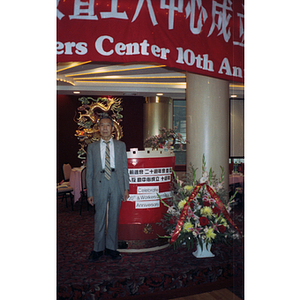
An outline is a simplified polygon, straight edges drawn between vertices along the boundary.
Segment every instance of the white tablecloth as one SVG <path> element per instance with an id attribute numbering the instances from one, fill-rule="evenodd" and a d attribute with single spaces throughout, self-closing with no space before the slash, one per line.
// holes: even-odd
<path id="1" fill-rule="evenodd" d="M 74 203 L 78 201 L 79 200 L 81 196 L 80 191 L 81 193 L 81 172 L 84 167 L 76 167 L 78 168 L 74 168 L 71 170 L 69 183 L 72 188 L 73 188 L 73 192 L 72 192 L 74 196 Z"/>
<path id="2" fill-rule="evenodd" d="M 241 184 L 239 185 L 243 186 L 244 181 L 244 177 L 242 173 L 234 173 L 229 175 L 229 185 Z"/>

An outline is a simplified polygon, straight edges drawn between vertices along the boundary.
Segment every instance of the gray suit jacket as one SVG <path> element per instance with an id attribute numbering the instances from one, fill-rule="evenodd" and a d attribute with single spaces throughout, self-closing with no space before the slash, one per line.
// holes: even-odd
<path id="1" fill-rule="evenodd" d="M 104 177 L 104 173 L 101 173 L 102 169 L 102 164 L 100 152 L 100 141 L 93 143 L 88 145 L 87 152 L 86 174 L 87 196 L 93 198 L 94 203 L 97 203 L 99 196 L 101 192 L 101 184 Z M 124 193 L 126 189 L 129 190 L 129 180 L 127 158 L 126 148 L 125 143 L 117 140 L 113 139 L 114 144 L 115 158 L 115 171 L 118 179 L 119 187 L 124 199 Z"/>

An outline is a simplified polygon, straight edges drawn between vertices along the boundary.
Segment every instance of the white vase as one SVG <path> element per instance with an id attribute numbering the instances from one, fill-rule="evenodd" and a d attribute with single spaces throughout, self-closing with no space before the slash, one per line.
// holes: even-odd
<path id="1" fill-rule="evenodd" d="M 197 258 L 205 258 L 212 257 L 216 256 L 211 252 L 211 243 L 208 243 L 207 246 L 204 242 L 203 245 L 203 249 L 201 249 L 200 245 L 197 241 L 197 248 L 195 252 L 193 252 L 193 255 Z"/>

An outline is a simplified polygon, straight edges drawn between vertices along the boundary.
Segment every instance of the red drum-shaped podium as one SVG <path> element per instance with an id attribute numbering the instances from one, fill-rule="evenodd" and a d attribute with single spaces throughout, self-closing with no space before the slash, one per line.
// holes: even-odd
<path id="1" fill-rule="evenodd" d="M 154 150 L 147 148 L 143 151 L 139 151 L 134 148 L 127 152 L 129 177 L 130 177 L 130 186 L 129 193 L 130 197 L 127 202 L 122 202 L 119 218 L 119 240 L 128 241 L 134 240 L 136 245 L 143 247 L 144 245 L 153 246 L 149 240 L 157 240 L 159 235 L 164 235 L 165 231 L 159 223 L 167 209 L 161 202 L 158 196 L 158 193 L 164 201 L 171 197 L 171 185 L 173 176 L 172 171 L 175 166 L 175 154 L 164 149 Z M 148 241 L 143 243 L 142 241 Z"/>

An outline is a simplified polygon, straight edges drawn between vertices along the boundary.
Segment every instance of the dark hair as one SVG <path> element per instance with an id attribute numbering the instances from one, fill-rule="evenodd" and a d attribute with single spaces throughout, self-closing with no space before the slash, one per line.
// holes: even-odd
<path id="1" fill-rule="evenodd" d="M 110 117 L 107 113 L 104 113 L 100 114 L 98 121 L 98 125 L 100 125 L 100 121 L 103 119 L 109 119 L 111 121 L 112 125 L 113 126 L 114 126 L 114 122 L 112 118 L 111 119 L 111 115 Z"/>

